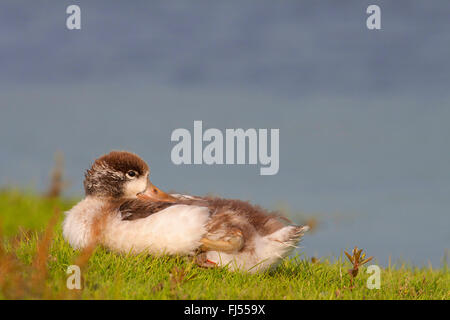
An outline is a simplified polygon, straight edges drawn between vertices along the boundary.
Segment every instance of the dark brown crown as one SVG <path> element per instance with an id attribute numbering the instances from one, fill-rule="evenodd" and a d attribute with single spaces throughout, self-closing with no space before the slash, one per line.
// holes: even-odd
<path id="1" fill-rule="evenodd" d="M 111 152 L 95 160 L 94 165 L 99 164 L 105 164 L 109 167 L 116 171 L 120 171 L 124 174 L 130 170 L 134 170 L 140 175 L 141 175 L 149 171 L 149 168 L 146 162 L 140 158 L 140 157 L 133 153 L 125 151 L 111 151 Z"/>
<path id="2" fill-rule="evenodd" d="M 146 175 L 149 171 L 148 165 L 138 156 L 136 154 L 124 151 L 113 151 L 95 160 L 92 166 L 85 174 L 84 186 L 86 195 L 91 195 L 115 197 L 115 198 L 123 196 L 124 183 L 127 181 L 126 177 L 126 173 L 133 169 L 139 176 Z"/>

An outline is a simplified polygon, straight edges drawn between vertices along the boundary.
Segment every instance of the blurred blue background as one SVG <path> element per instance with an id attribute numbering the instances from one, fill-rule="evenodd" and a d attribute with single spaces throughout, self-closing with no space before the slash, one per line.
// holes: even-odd
<path id="1" fill-rule="evenodd" d="M 305 237 L 302 250 L 309 256 L 338 255 L 357 244 L 385 266 L 389 256 L 419 265 L 439 265 L 450 242 L 450 1 L 172 1 L 1 1 L 0 6 L 0 185 L 33 186 L 39 190 L 46 190 L 55 151 L 62 150 L 66 159 L 66 176 L 72 183 L 67 195 L 81 196 L 83 173 L 95 158 L 113 149 L 126 149 L 137 153 L 149 162 L 154 183 L 163 189 L 196 194 L 212 193 L 228 197 L 245 199 L 272 209 L 282 206 L 290 208 L 291 218 L 298 222 L 305 216 L 316 216 L 320 223 L 318 231 Z M 193 129 L 193 120 L 203 120 L 203 128 L 280 128 L 280 172 L 274 176 L 259 176 L 259 166 L 176 166 L 170 161 L 171 133 L 176 128 Z M 382 31 L 371 31 L 366 28 L 366 7 L 377 3 L 382 9 Z M 66 29 L 66 6 L 77 3 L 81 8 L 82 30 L 73 32 Z"/>

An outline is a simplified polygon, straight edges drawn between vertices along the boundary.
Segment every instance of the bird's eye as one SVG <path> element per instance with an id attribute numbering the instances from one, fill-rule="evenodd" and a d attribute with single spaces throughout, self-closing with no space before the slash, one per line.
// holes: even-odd
<path id="1" fill-rule="evenodd" d="M 133 178 L 137 176 L 137 172 L 133 170 L 131 170 L 126 173 L 127 177 L 132 178 Z"/>

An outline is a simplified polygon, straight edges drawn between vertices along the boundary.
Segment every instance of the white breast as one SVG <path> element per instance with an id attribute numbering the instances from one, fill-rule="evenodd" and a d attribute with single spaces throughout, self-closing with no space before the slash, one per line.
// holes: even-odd
<path id="1" fill-rule="evenodd" d="M 127 221 L 122 221 L 119 214 L 112 218 L 108 224 L 104 234 L 104 245 L 115 251 L 126 252 L 148 252 L 154 254 L 192 254 L 200 245 L 201 238 L 205 235 L 206 231 L 205 225 L 209 219 L 209 210 L 204 207 L 184 205 L 175 205 L 142 219 Z"/>
<path id="2" fill-rule="evenodd" d="M 92 230 L 92 226 L 95 218 L 100 214 L 105 203 L 102 200 L 91 197 L 86 197 L 65 214 L 66 216 L 63 223 L 63 236 L 74 249 L 81 249 L 90 245 L 93 241 Z"/>
<path id="3" fill-rule="evenodd" d="M 175 205 L 142 219 L 127 221 L 122 220 L 119 211 L 107 217 L 102 233 L 102 244 L 112 250 L 122 252 L 148 252 L 154 254 L 192 254 L 200 245 L 200 240 L 206 233 L 205 225 L 209 219 L 209 210 L 205 207 L 182 205 Z M 84 248 L 92 242 L 92 226 L 96 216 L 102 212 L 104 202 L 88 197 L 66 213 L 66 217 L 63 224 L 63 237 L 76 249 Z"/>

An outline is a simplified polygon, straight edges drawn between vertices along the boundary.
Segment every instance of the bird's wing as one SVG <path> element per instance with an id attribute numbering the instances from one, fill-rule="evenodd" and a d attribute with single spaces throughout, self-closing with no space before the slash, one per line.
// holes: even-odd
<path id="1" fill-rule="evenodd" d="M 182 201 L 183 200 L 190 200 L 205 201 L 205 200 L 199 197 L 189 195 L 179 194 L 170 194 L 170 196 L 171 196 L 178 199 Z"/>
<path id="2" fill-rule="evenodd" d="M 163 202 L 146 201 L 139 199 L 130 199 L 132 200 L 127 200 L 120 205 L 119 209 L 121 216 L 122 220 L 133 220 L 145 218 L 155 213 L 165 209 L 170 206 L 175 205 L 175 203 Z"/>
<path id="3" fill-rule="evenodd" d="M 169 195 L 177 199 L 174 201 L 157 201 L 142 199 L 133 199 L 127 200 L 122 203 L 119 208 L 121 215 L 122 220 L 133 220 L 145 218 L 152 214 L 163 210 L 169 207 L 174 205 L 181 204 L 199 206 L 206 206 L 207 202 L 201 198 L 193 196 L 188 195 L 176 194 L 171 194 Z"/>

